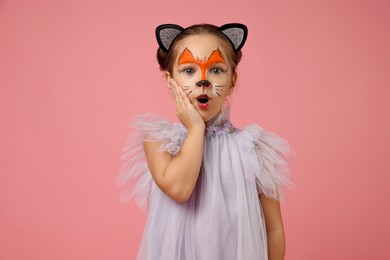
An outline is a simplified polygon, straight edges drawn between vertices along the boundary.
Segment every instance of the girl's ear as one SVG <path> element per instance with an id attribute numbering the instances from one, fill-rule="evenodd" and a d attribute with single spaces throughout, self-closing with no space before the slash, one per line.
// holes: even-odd
<path id="1" fill-rule="evenodd" d="M 167 85 L 169 89 L 172 89 L 172 86 L 170 82 L 171 78 L 171 76 L 169 72 L 167 71 L 165 71 L 165 78 Z"/>
<path id="2" fill-rule="evenodd" d="M 158 26 L 155 30 L 155 32 L 156 38 L 160 48 L 166 52 L 168 52 L 171 45 L 174 39 L 185 29 L 181 27 L 181 26 L 173 24 L 163 24 Z"/>
<path id="3" fill-rule="evenodd" d="M 231 42 L 233 46 L 235 51 L 239 51 L 243 46 L 245 43 L 247 37 L 248 31 L 247 27 L 243 24 L 237 23 L 229 23 L 219 27 L 220 31 L 226 35 L 229 39 Z"/>
<path id="4" fill-rule="evenodd" d="M 228 91 L 228 95 L 231 95 L 235 87 L 237 79 L 237 75 L 238 75 L 236 71 L 232 77 L 232 83 Z"/>
<path id="5" fill-rule="evenodd" d="M 231 86 L 229 90 L 228 91 L 227 97 L 228 96 L 230 96 L 233 92 L 235 88 L 234 84 L 233 86 Z"/>

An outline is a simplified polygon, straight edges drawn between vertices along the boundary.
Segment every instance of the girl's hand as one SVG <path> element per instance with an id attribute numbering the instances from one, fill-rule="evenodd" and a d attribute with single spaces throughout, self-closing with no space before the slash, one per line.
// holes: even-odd
<path id="1" fill-rule="evenodd" d="M 205 125 L 204 121 L 199 112 L 198 112 L 182 89 L 183 88 L 179 87 L 175 80 L 171 79 L 170 84 L 172 87 L 176 105 L 176 113 L 178 117 L 181 122 L 187 129 L 189 131 L 196 129 L 205 129 Z"/>

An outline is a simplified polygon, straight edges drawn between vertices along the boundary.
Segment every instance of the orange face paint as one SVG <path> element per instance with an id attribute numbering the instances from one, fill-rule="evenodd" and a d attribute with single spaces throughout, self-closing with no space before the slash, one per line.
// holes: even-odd
<path id="1" fill-rule="evenodd" d="M 201 81 L 202 80 L 206 80 L 206 72 L 209 67 L 214 64 L 219 63 L 224 63 L 224 59 L 222 54 L 220 50 L 217 48 L 213 51 L 207 59 L 199 60 L 201 59 L 196 59 L 190 51 L 186 48 L 185 48 L 181 54 L 179 58 L 179 65 L 185 64 L 188 63 L 193 63 L 197 64 L 200 68 L 202 75 Z"/>

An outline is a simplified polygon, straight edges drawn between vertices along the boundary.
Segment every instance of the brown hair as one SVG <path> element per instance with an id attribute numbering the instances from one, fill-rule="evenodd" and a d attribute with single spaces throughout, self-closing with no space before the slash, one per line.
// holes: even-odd
<path id="1" fill-rule="evenodd" d="M 232 64 L 232 74 L 234 74 L 237 66 L 241 59 L 242 55 L 241 50 L 235 51 L 232 44 L 226 35 L 221 32 L 217 26 L 210 24 L 197 24 L 189 27 L 182 31 L 173 41 L 170 47 L 170 51 L 166 52 L 159 47 L 157 51 L 157 59 L 160 66 L 160 71 L 167 71 L 172 74 L 173 65 L 174 61 L 175 53 L 175 45 L 183 39 L 189 36 L 203 34 L 209 34 L 215 36 L 223 42 L 228 46 L 227 55 L 230 60 Z"/>

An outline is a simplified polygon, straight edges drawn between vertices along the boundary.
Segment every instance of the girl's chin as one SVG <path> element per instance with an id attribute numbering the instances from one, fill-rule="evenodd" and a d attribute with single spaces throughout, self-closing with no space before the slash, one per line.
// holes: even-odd
<path id="1" fill-rule="evenodd" d="M 209 103 L 207 107 L 205 107 L 199 106 L 197 101 L 196 100 L 193 104 L 194 106 L 201 116 L 203 118 L 204 122 L 206 122 L 213 118 L 221 111 L 222 107 L 217 103 Z"/>
<path id="2" fill-rule="evenodd" d="M 205 110 L 200 109 L 198 110 L 204 122 L 207 122 L 208 121 L 217 115 L 219 113 L 209 110 L 205 111 Z"/>

